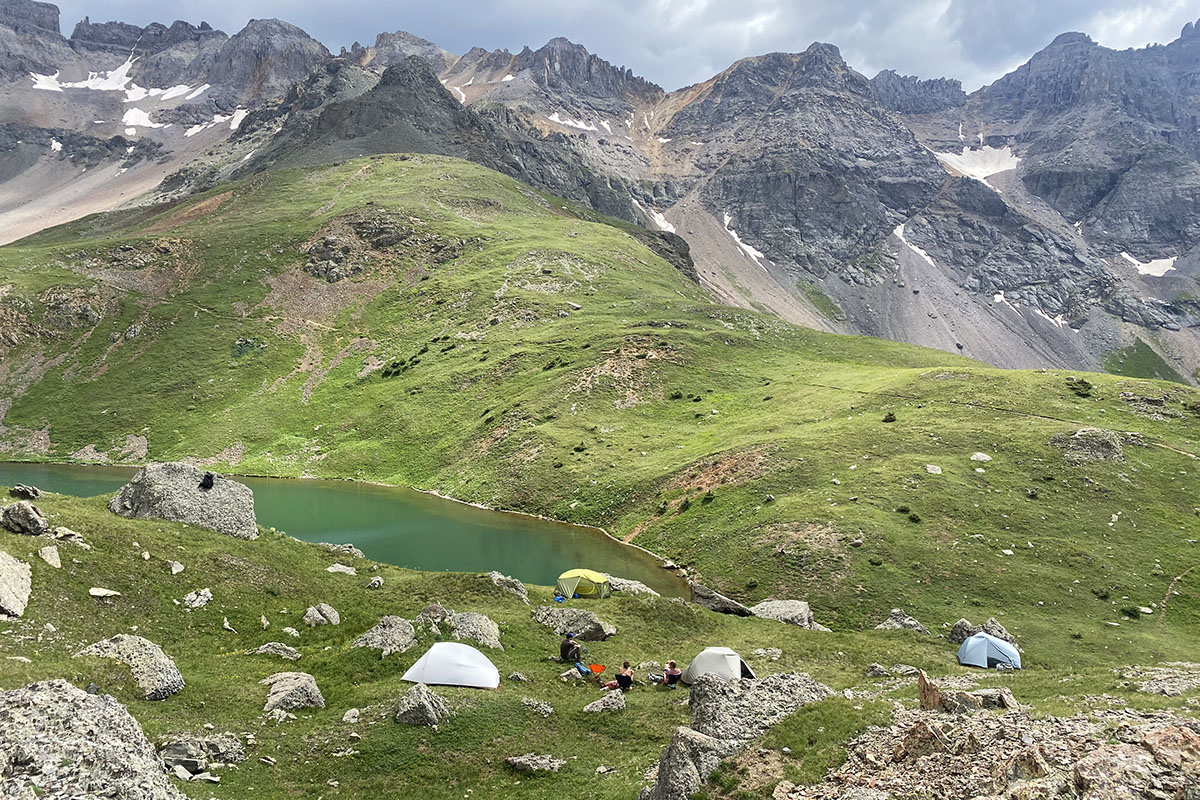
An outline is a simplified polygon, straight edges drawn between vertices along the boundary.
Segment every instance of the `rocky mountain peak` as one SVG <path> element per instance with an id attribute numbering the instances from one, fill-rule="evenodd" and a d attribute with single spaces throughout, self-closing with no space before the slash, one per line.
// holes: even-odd
<path id="1" fill-rule="evenodd" d="M 1190 22 L 1186 23 L 1181 30 L 1179 38 L 1183 39 L 1200 37 L 1200 20 L 1194 23 Z"/>
<path id="2" fill-rule="evenodd" d="M 585 47 L 562 37 L 556 37 L 534 52 L 527 47 L 514 59 L 514 68 L 518 70 L 529 69 L 534 81 L 545 88 L 572 90 L 595 97 L 637 97 L 655 100 L 664 94 L 661 87 L 633 74 L 631 70 L 616 66 L 588 51 Z"/>
<path id="3" fill-rule="evenodd" d="M 389 33 L 379 33 L 373 46 L 365 47 L 356 42 L 348 52 L 342 53 L 345 57 L 361 66 L 379 69 L 385 69 L 413 55 L 423 58 L 435 72 L 440 72 L 452 66 L 459 58 L 455 55 L 439 47 L 432 42 L 402 30 Z"/>
<path id="4" fill-rule="evenodd" d="M 58 7 L 52 4 L 33 0 L 0 0 L 0 24 L 19 32 L 38 32 L 50 33 L 57 37 L 61 35 Z"/>
<path id="5" fill-rule="evenodd" d="M 226 39 L 226 35 L 222 31 L 214 30 L 206 21 L 197 26 L 178 19 L 169 26 L 155 22 L 143 28 L 123 22 L 111 21 L 103 23 L 92 23 L 86 15 L 83 20 L 77 23 L 69 40 L 72 47 L 77 50 L 94 50 L 125 54 L 135 50 L 140 53 L 155 53 L 184 42 L 198 42 L 208 39 Z"/>
<path id="6" fill-rule="evenodd" d="M 1056 47 L 1060 47 L 1072 45 L 1083 45 L 1088 46 L 1097 44 L 1087 34 L 1079 32 L 1064 32 L 1056 37 L 1047 48 Z"/>
<path id="7" fill-rule="evenodd" d="M 962 106 L 966 103 L 967 97 L 959 80 L 943 78 L 924 80 L 914 76 L 903 76 L 891 70 L 884 70 L 870 80 L 882 105 L 892 111 L 907 114 L 925 114 Z"/>
<path id="8" fill-rule="evenodd" d="M 282 94 L 319 64 L 332 57 L 325 47 L 296 26 L 278 19 L 256 19 L 249 22 L 244 29 L 228 39 L 215 55 L 206 79 L 209 84 L 226 86 L 242 100 Z"/>

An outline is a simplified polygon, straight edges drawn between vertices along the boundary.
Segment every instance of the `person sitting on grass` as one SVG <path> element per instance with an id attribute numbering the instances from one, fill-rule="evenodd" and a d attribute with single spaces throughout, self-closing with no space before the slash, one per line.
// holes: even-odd
<path id="1" fill-rule="evenodd" d="M 627 692 L 632 688 L 633 676 L 633 670 L 629 661 L 624 661 L 622 667 L 618 672 L 616 678 L 616 683 L 621 690 Z"/>
<path id="2" fill-rule="evenodd" d="M 560 678 L 565 681 L 576 676 L 583 679 L 590 679 L 596 677 L 588 666 L 582 663 L 583 651 L 582 645 L 574 638 L 573 634 L 568 632 L 560 645 L 560 660 L 573 664 L 573 668 L 563 673 Z"/>
<path id="3" fill-rule="evenodd" d="M 667 688 L 672 689 L 677 688 L 682 672 L 678 667 L 674 660 L 668 660 L 663 671 L 663 683 Z"/>

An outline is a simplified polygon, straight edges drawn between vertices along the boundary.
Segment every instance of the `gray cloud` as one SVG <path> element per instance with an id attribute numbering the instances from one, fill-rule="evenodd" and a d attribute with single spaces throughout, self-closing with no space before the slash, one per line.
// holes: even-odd
<path id="1" fill-rule="evenodd" d="M 850 65 L 869 75 L 886 68 L 923 77 L 956 77 L 970 90 L 991 81 L 1022 62 L 1064 30 L 1087 32 L 1104 45 L 1118 48 L 1171 41 L 1198 10 L 1186 0 L 859 0 L 463 0 L 440 3 L 400 0 L 388 5 L 362 0 L 208 0 L 176 0 L 171 13 L 192 22 L 204 21 L 233 34 L 251 17 L 279 17 L 305 29 L 335 52 L 355 41 L 370 42 L 378 32 L 404 29 L 460 54 L 473 46 L 519 50 L 522 45 L 537 47 L 553 36 L 566 36 L 614 63 L 622 64 L 669 89 L 705 80 L 740 58 L 772 51 L 801 51 L 815 40 L 838 44 Z M 94 22 L 116 19 L 140 25 L 173 20 L 162 18 L 160 0 L 72 0 L 60 3 L 66 33 L 87 13 Z"/>

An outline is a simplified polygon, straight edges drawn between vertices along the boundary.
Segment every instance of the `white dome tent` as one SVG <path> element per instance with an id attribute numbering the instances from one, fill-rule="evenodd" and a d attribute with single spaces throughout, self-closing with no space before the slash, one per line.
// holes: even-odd
<path id="1" fill-rule="evenodd" d="M 739 654 L 727 647 L 708 647 L 696 656 L 682 673 L 681 680 L 685 683 L 692 684 L 704 674 L 712 674 L 727 680 L 756 677 L 753 672 Z"/>
<path id="2" fill-rule="evenodd" d="M 498 670 L 487 657 L 474 647 L 456 642 L 437 642 L 403 675 L 402 680 L 430 685 L 445 685 L 495 689 L 500 683 Z"/>

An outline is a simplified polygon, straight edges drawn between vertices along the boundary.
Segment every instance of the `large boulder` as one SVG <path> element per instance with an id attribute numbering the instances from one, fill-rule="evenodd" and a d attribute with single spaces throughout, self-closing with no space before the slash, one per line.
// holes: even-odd
<path id="1" fill-rule="evenodd" d="M 325 708 L 325 701 L 312 674 L 300 672 L 283 672 L 274 674 L 260 681 L 260 684 L 270 685 L 268 697 L 263 710 L 269 712 L 279 710 L 285 712 L 306 708 Z"/>
<path id="2" fill-rule="evenodd" d="M 381 618 L 380 622 L 367 631 L 353 642 L 352 647 L 359 648 L 364 647 L 382 650 L 381 658 L 385 658 L 394 653 L 402 653 L 409 649 L 416 643 L 415 630 L 411 622 L 398 616 L 390 615 Z"/>
<path id="3" fill-rule="evenodd" d="M 755 616 L 776 620 L 811 630 L 815 624 L 810 606 L 806 601 L 794 600 L 767 600 L 749 608 Z"/>
<path id="4" fill-rule="evenodd" d="M 113 637 L 96 642 L 77 652 L 74 657 L 93 656 L 113 659 L 129 667 L 133 679 L 147 700 L 161 700 L 176 694 L 184 688 L 184 680 L 172 659 L 166 655 L 158 645 L 142 637 L 128 634 L 119 634 Z"/>
<path id="5" fill-rule="evenodd" d="M 916 631 L 924 635 L 932 635 L 930 631 L 916 619 L 907 614 L 901 608 L 892 608 L 888 618 L 874 628 L 877 630 L 911 630 Z"/>
<path id="6" fill-rule="evenodd" d="M 308 607 L 303 617 L 303 622 L 311 627 L 319 625 L 340 625 L 340 615 L 332 606 L 326 603 L 319 603 L 316 607 Z"/>
<path id="7" fill-rule="evenodd" d="M 741 616 L 753 616 L 751 610 L 743 605 L 709 588 L 697 583 L 690 583 L 691 600 L 696 603 L 715 612 Z"/>
<path id="8" fill-rule="evenodd" d="M 0 550 L 0 614 L 18 617 L 24 613 L 31 591 L 31 569 L 30 565 Z"/>
<path id="9" fill-rule="evenodd" d="M 657 592 L 643 583 L 635 580 L 618 577 L 617 576 L 607 575 L 612 591 L 633 594 L 655 596 L 662 596 Z"/>
<path id="10" fill-rule="evenodd" d="M 603 640 L 617 633 L 616 626 L 602 620 L 594 613 L 585 609 L 542 606 L 538 606 L 532 610 L 533 621 L 551 628 L 559 634 L 573 633 L 578 640 L 597 641 Z"/>
<path id="11" fill-rule="evenodd" d="M 50 534 L 50 524 L 38 507 L 26 500 L 22 500 L 3 507 L 0 511 L 0 526 L 13 533 L 24 535 L 39 536 Z"/>
<path id="12" fill-rule="evenodd" d="M 624 692 L 617 690 L 612 690 L 603 695 L 602 697 L 586 705 L 583 709 L 584 712 L 591 713 L 595 713 L 624 710 L 626 706 L 626 701 Z"/>
<path id="13" fill-rule="evenodd" d="M 758 679 L 729 681 L 712 675 L 701 676 L 692 686 L 690 700 L 692 716 L 691 727 L 704 734 L 718 738 L 745 741 L 755 738 L 777 723 L 803 706 L 826 699 L 834 694 L 833 690 L 802 673 L 781 673 Z"/>
<path id="14" fill-rule="evenodd" d="M 0 796 L 18 798 L 51 797 L 61 798 L 110 797 L 125 800 L 186 800 L 174 787 L 152 745 L 146 738 L 139 724 L 120 702 L 108 695 L 88 693 L 59 678 L 0 693 Z"/>
<path id="15" fill-rule="evenodd" d="M 688 800 L 700 790 L 709 776 L 723 759 L 736 753 L 741 746 L 740 742 L 712 737 L 686 727 L 678 727 L 670 743 L 660 758 L 655 783 L 640 794 L 639 800 Z"/>
<path id="16" fill-rule="evenodd" d="M 961 618 L 953 625 L 947 636 L 948 641 L 952 644 L 960 644 L 975 634 L 983 632 L 1017 646 L 1016 638 L 1011 635 L 995 617 L 991 617 L 982 626 L 974 625 L 967 619 Z"/>
<path id="17" fill-rule="evenodd" d="M 257 539 L 257 528 L 252 491 L 245 485 L 183 463 L 156 463 L 145 466 L 113 497 L 108 506 L 110 511 L 124 517 L 163 519 L 191 524 L 243 539 Z"/>
<path id="18" fill-rule="evenodd" d="M 448 720 L 451 714 L 448 704 L 425 684 L 417 683 L 401 698 L 398 704 L 395 719 L 396 723 L 426 726 L 436 726 Z"/>
<path id="19" fill-rule="evenodd" d="M 519 599 L 526 604 L 529 604 L 528 593 L 527 589 L 520 580 L 504 575 L 496 570 L 483 575 L 482 577 L 503 591 Z"/>
<path id="20" fill-rule="evenodd" d="M 474 612 L 458 612 L 453 614 L 450 624 L 453 638 L 457 640 L 469 639 L 489 648 L 504 650 L 499 638 L 500 634 L 498 625 L 486 615 Z"/>
<path id="21" fill-rule="evenodd" d="M 1050 441 L 1051 445 L 1064 449 L 1066 460 L 1077 464 L 1096 461 L 1124 461 L 1123 447 L 1124 437 L 1118 432 L 1092 427 L 1083 427 L 1072 433 L 1060 433 L 1053 436 Z"/>

